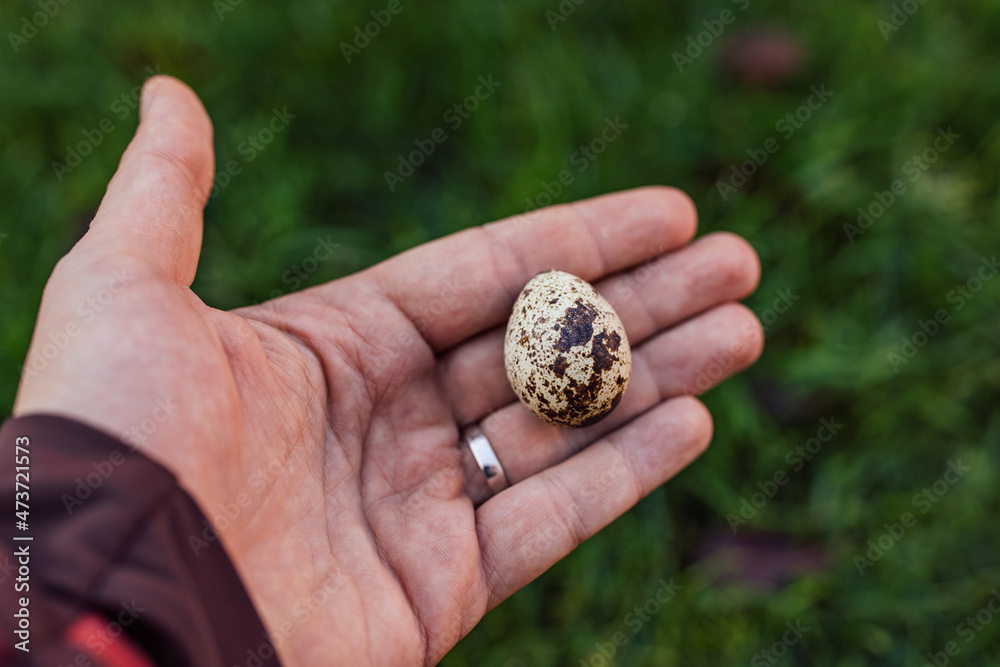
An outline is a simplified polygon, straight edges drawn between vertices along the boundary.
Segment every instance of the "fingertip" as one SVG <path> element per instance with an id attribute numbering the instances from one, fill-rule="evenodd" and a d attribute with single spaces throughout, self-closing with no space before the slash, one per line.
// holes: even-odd
<path id="1" fill-rule="evenodd" d="M 143 86 L 140 105 L 140 132 L 144 123 L 174 121 L 180 121 L 201 136 L 207 136 L 211 142 L 213 128 L 210 117 L 201 100 L 192 88 L 177 78 L 167 75 L 156 75 L 146 80 Z"/>
<path id="2" fill-rule="evenodd" d="M 149 108 L 159 84 L 160 80 L 166 75 L 155 75 L 146 80 L 142 88 L 140 106 L 140 122 L 147 114 Z"/>
<path id="3" fill-rule="evenodd" d="M 714 434 L 714 421 L 708 408 L 697 398 L 693 396 L 680 396 L 674 400 L 682 414 L 686 415 L 689 421 L 690 433 L 690 443 L 697 456 L 704 452 L 710 444 Z"/>
<path id="4" fill-rule="evenodd" d="M 744 266 L 745 272 L 744 284 L 746 293 L 744 296 L 748 296 L 756 290 L 760 282 L 762 271 L 760 259 L 756 250 L 750 242 L 741 236 L 728 232 L 721 232 L 726 236 L 731 238 L 732 242 L 741 256 L 741 262 Z"/>
<path id="5" fill-rule="evenodd" d="M 639 187 L 636 191 L 644 194 L 657 203 L 658 208 L 662 211 L 662 219 L 669 224 L 670 237 L 669 244 L 674 247 L 685 244 L 693 238 L 697 230 L 698 224 L 698 215 L 697 208 L 693 200 L 683 191 L 673 186 L 661 185 Z"/>
<path id="6" fill-rule="evenodd" d="M 755 313 L 743 304 L 734 302 L 721 307 L 731 309 L 734 313 L 734 320 L 739 321 L 739 338 L 734 344 L 734 356 L 738 365 L 737 370 L 742 370 L 754 364 L 762 355 L 765 343 L 765 336 L 762 324 Z"/>
<path id="7" fill-rule="evenodd" d="M 712 244 L 717 246 L 717 252 L 723 255 L 727 260 L 719 264 L 721 270 L 727 271 L 726 282 L 735 288 L 733 298 L 740 299 L 747 297 L 755 291 L 759 284 L 762 270 L 759 257 L 754 247 L 744 238 L 731 232 L 722 231 L 713 233 L 702 238 L 698 242 Z"/>

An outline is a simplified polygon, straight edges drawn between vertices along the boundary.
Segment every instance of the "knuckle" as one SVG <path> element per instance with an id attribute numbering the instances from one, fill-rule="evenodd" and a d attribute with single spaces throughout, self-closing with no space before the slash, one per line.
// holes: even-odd
<path id="1" fill-rule="evenodd" d="M 167 199 L 173 205 L 191 203 L 200 208 L 207 200 L 210 187 L 210 173 L 201 167 L 201 158 L 158 149 L 143 149 L 135 154 L 133 159 L 135 164 L 135 186 L 155 197 Z"/>

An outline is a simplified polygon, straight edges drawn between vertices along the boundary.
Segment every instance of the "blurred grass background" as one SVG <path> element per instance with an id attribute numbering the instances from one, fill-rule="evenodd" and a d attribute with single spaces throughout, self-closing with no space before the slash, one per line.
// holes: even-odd
<path id="1" fill-rule="evenodd" d="M 715 444 L 698 462 L 485 619 L 442 663 L 447 666 L 644 665 L 923 665 L 953 641 L 959 652 L 947 664 L 1000 665 L 1000 619 L 983 610 L 1000 581 L 998 385 L 1000 381 L 1000 280 L 967 283 L 998 248 L 1000 141 L 1000 16 L 987 0 L 896 2 L 918 10 L 886 38 L 878 26 L 894 13 L 891 2 L 762 0 L 649 2 L 586 0 L 553 29 L 546 11 L 559 12 L 558 0 L 505 3 L 410 3 L 348 64 L 340 45 L 387 3 L 298 0 L 264 5 L 229 1 L 115 3 L 70 1 L 25 43 L 10 42 L 40 5 L 21 1 L 0 5 L 4 65 L 0 70 L 0 337 L 0 405 L 9 413 L 44 282 L 55 262 L 84 230 L 137 123 L 137 113 L 118 103 L 153 70 L 181 77 L 199 93 L 215 123 L 218 166 L 237 160 L 243 170 L 210 201 L 196 291 L 208 304 L 228 309 L 350 273 L 402 250 L 467 226 L 521 212 L 565 168 L 575 175 L 559 202 L 656 182 L 677 185 L 696 199 L 703 231 L 730 230 L 748 237 L 762 256 L 764 280 L 749 304 L 768 323 L 766 355 L 755 368 L 704 397 L 716 418 Z M 392 193 L 383 174 L 439 126 L 449 138 Z M 715 184 L 773 136 L 781 148 L 724 202 Z M 607 117 L 619 117 L 629 128 L 582 173 L 570 162 L 573 152 L 599 135 Z M 908 190 L 853 244 L 844 230 L 897 178 Z M 951 318 L 897 373 L 888 359 L 940 308 Z M 456 130 L 441 117 L 490 74 L 502 85 Z M 52 166 L 107 117 L 116 128 L 60 181 Z M 904 174 L 905 165 L 948 126 L 961 136 L 916 181 Z M 680 73 L 673 58 L 727 8 L 736 18 Z M 834 95 L 787 139 L 775 126 L 823 83 Z M 284 107 L 296 118 L 251 160 L 238 147 Z M 844 427 L 797 471 L 785 456 L 815 436 L 825 417 Z M 915 495 L 931 487 L 958 458 L 970 470 L 935 503 L 915 504 Z M 781 470 L 790 479 L 734 533 L 729 522 Z M 681 592 L 639 623 L 635 614 L 671 578 Z M 328 262 L 308 264 L 319 236 L 342 246 Z M 906 511 L 917 520 L 896 543 L 885 531 Z M 860 575 L 858 561 L 880 539 L 891 546 Z M 782 290 L 798 296 L 783 313 L 769 312 Z M 782 644 L 787 622 L 809 629 L 800 640 Z M 628 641 L 608 657 L 617 631 Z M 958 285 L 969 285 L 971 299 L 954 297 Z"/>

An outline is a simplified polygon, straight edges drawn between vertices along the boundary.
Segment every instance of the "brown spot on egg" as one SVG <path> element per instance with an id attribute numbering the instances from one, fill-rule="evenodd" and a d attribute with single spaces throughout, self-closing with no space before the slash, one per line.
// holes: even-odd
<path id="1" fill-rule="evenodd" d="M 559 355 L 550 367 L 554 374 L 559 378 L 564 377 L 566 369 L 568 368 L 568 362 L 565 356 Z"/>
<path id="2" fill-rule="evenodd" d="M 621 341 L 620 335 L 616 332 L 608 333 L 603 331 L 593 337 L 593 342 L 591 354 L 594 363 L 593 366 L 595 372 L 602 372 L 611 369 L 615 361 L 617 361 L 617 355 L 613 354 L 619 349 Z"/>
<path id="3" fill-rule="evenodd" d="M 599 422 L 604 419 L 611 410 L 611 408 L 607 408 L 594 415 L 582 421 L 580 424 L 581 427 L 586 427 L 591 426 Z"/>
<path id="4" fill-rule="evenodd" d="M 604 407 L 600 412 L 582 422 L 581 426 L 586 427 L 597 423 L 606 417 L 621 401 L 623 394 L 619 393 L 613 397 L 609 404 Z"/>
<path id="5" fill-rule="evenodd" d="M 571 377 L 568 382 L 566 394 L 568 401 L 568 406 L 576 415 L 585 414 L 589 412 L 600 392 L 602 384 L 602 380 L 600 374 L 592 372 L 586 385 Z"/>
<path id="6" fill-rule="evenodd" d="M 540 417 L 541 416 L 551 423 L 558 424 L 562 424 L 560 411 L 551 408 L 547 406 L 540 406 L 538 412 Z"/>
<path id="7" fill-rule="evenodd" d="M 585 304 L 578 298 L 575 302 L 575 306 L 568 308 L 563 316 L 561 334 L 554 347 L 561 352 L 567 352 L 572 347 L 584 345 L 590 341 L 593 335 L 593 323 L 597 316 L 596 308 Z"/>

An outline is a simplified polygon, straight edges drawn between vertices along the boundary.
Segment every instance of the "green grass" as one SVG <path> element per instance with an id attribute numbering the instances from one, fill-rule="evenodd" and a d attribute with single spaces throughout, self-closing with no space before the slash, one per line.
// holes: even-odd
<path id="1" fill-rule="evenodd" d="M 339 47 L 383 2 L 240 3 L 220 19 L 211 1 L 125 4 L 71 1 L 16 53 L 5 38 L 0 79 L 0 263 L 0 403 L 9 412 L 44 281 L 57 260 L 86 228 L 138 118 L 115 100 L 143 81 L 147 66 L 183 78 L 200 94 L 216 125 L 217 165 L 238 159 L 243 171 L 210 202 L 196 292 L 214 307 L 233 308 L 293 287 L 283 276 L 312 252 L 319 235 L 342 246 L 301 285 L 333 280 L 428 239 L 518 212 L 564 169 L 575 170 L 560 202 L 657 182 L 689 191 L 699 206 L 702 232 L 729 229 L 750 239 L 765 266 L 761 288 L 748 304 L 764 317 L 782 289 L 799 297 L 767 327 L 767 351 L 757 367 L 704 397 L 716 418 L 714 445 L 698 462 L 488 617 L 444 660 L 444 665 L 747 665 L 797 620 L 809 630 L 781 659 L 781 665 L 921 665 L 953 640 L 961 650 L 948 664 L 983 665 L 1000 662 L 1000 618 L 970 636 L 958 625 L 982 608 L 1000 582 L 1000 536 L 994 515 L 1000 486 L 1000 308 L 1000 280 L 989 281 L 969 300 L 948 299 L 999 248 L 1000 16 L 986 0 L 929 0 L 886 41 L 876 23 L 891 16 L 891 2 L 756 0 L 681 74 L 671 55 L 734 2 L 585 2 L 553 32 L 544 13 L 558 2 L 430 4 L 403 0 L 403 10 L 348 64 Z M 779 470 L 789 471 L 789 482 L 738 533 L 760 536 L 780 554 L 814 553 L 817 564 L 765 590 L 748 585 L 745 576 L 715 577 L 700 547 L 709 536 L 730 534 L 727 517 Z M 801 40 L 809 58 L 798 74 L 774 90 L 756 90 L 736 82 L 716 66 L 725 42 L 740 29 L 763 24 L 783 26 Z M 439 126 L 449 136 L 423 166 L 390 193 L 383 173 Z M 772 136 L 781 147 L 746 185 L 723 202 L 715 183 Z M 81 164 L 60 180 L 50 165 L 107 117 L 116 126 Z M 569 162 L 574 151 L 618 115 L 630 127 L 581 173 Z M 854 559 L 907 511 L 917 518 L 901 539 L 860 577 Z M 852 244 L 844 228 L 898 178 L 908 190 Z M 911 361 L 894 370 L 888 356 L 941 308 L 950 318 Z M 832 415 L 844 428 L 797 472 L 784 458 Z M 957 458 L 972 469 L 924 514 L 912 500 Z M 491 73 L 502 85 L 455 130 L 441 117 Z M 239 143 L 266 125 L 275 106 L 297 116 L 250 162 Z M 822 84 L 835 94 L 789 138 L 774 127 Z M 962 135 L 914 182 L 904 171 L 909 160 L 932 145 L 939 127 Z M 682 590 L 634 633 L 628 614 L 671 578 Z M 17 30 L 36 3 L 11 1 L 0 8 L 4 33 Z M 604 664 L 595 649 L 621 630 L 630 641 Z M 737 570 L 774 561 L 755 552 Z"/>

